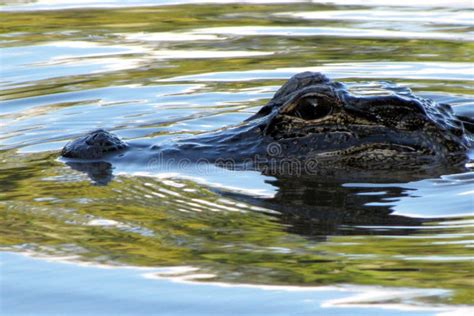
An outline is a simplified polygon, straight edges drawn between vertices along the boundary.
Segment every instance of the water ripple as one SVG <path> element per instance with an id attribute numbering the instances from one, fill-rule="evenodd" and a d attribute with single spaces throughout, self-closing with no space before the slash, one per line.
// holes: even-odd
<path id="1" fill-rule="evenodd" d="M 469 34 L 442 32 L 423 32 L 395 31 L 379 29 L 352 28 L 332 27 L 306 27 L 302 26 L 298 27 L 258 26 L 238 26 L 234 27 L 220 27 L 195 30 L 194 34 L 206 34 L 240 36 L 258 36 L 301 37 L 318 37 L 322 36 L 333 37 L 358 38 L 413 39 L 449 40 L 454 41 L 472 41 L 473 37 Z"/>
<path id="2" fill-rule="evenodd" d="M 432 25 L 443 25 L 448 24 L 473 26 L 474 22 L 472 18 L 472 13 L 468 12 L 435 11 L 424 11 L 412 10 L 398 11 L 382 9 L 376 10 L 358 9 L 360 10 L 347 10 L 303 12 L 293 12 L 276 14 L 278 16 L 289 17 L 297 19 L 320 20 L 351 21 L 355 21 L 408 22 L 420 22 Z M 385 23 L 385 27 L 391 27 L 392 23 Z"/>
<path id="3" fill-rule="evenodd" d="M 473 73 L 465 70 L 472 69 L 474 65 L 470 63 L 448 62 L 354 62 L 350 63 L 333 63 L 316 66 L 281 68 L 265 70 L 257 70 L 225 72 L 205 73 L 196 75 L 184 76 L 178 76 L 173 78 L 160 80 L 164 82 L 170 81 L 174 82 L 185 81 L 193 82 L 232 81 L 244 81 L 268 79 L 284 79 L 303 71 L 311 71 L 322 72 L 333 78 L 391 79 L 395 78 L 406 79 L 417 79 L 421 80 L 425 79 L 434 80 L 454 80 L 473 81 L 474 77 Z"/>
<path id="4" fill-rule="evenodd" d="M 320 71 L 335 79 L 341 79 L 356 94 L 383 93 L 381 80 L 394 81 L 424 96 L 453 105 L 457 114 L 474 114 L 472 92 L 473 73 L 471 1 L 423 1 L 397 2 L 381 0 L 314 1 L 212 0 L 119 1 L 115 0 L 61 1 L 40 0 L 0 6 L 3 32 L 0 36 L 1 79 L 0 132 L 0 245 L 5 250 L 67 258 L 75 263 L 71 271 L 52 262 L 38 263 L 8 257 L 10 270 L 1 271 L 8 282 L 5 293 L 9 306 L 31 312 L 57 306 L 88 305 L 92 313 L 100 313 L 101 303 L 84 302 L 99 279 L 100 297 L 107 302 L 127 302 L 120 308 L 134 307 L 132 315 L 147 301 L 149 311 L 156 311 L 156 295 L 148 302 L 146 293 L 170 288 L 170 280 L 188 282 L 159 303 L 162 310 L 184 311 L 215 312 L 216 300 L 234 313 L 241 302 L 256 297 L 250 311 L 257 314 L 331 311 L 344 306 L 343 313 L 356 314 L 361 307 L 364 314 L 397 313 L 404 309 L 425 314 L 467 310 L 453 306 L 472 302 L 473 174 L 468 172 L 415 181 L 362 180 L 278 178 L 251 171 L 228 170 L 212 164 L 165 166 L 140 154 L 122 163 L 66 163 L 57 157 L 64 143 L 95 128 L 106 128 L 142 148 L 238 124 L 258 110 L 290 75 L 304 71 Z M 124 269 L 110 269 L 119 265 L 146 272 L 138 278 L 130 279 Z M 108 267 L 110 274 L 79 268 L 78 263 Z M 284 306 L 274 305 L 276 292 L 282 291 Z M 139 282 L 133 293 L 123 289 Z M 269 304 L 262 305 L 262 295 L 266 295 Z M 227 287 L 224 292 L 214 286 Z"/>

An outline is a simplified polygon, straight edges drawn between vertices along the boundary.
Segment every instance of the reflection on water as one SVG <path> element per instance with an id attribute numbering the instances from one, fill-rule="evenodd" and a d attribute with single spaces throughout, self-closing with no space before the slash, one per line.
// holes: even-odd
<path id="1" fill-rule="evenodd" d="M 72 309 L 79 314 L 113 315 L 119 310 L 121 315 L 153 314 L 160 313 L 166 305 L 166 313 L 174 315 L 208 315 L 218 311 L 220 315 L 260 315 L 263 310 L 274 315 L 288 315 L 288 312 L 297 310 L 302 314 L 322 314 L 345 315 L 348 310 L 369 316 L 380 316 L 380 310 L 373 308 L 374 301 L 386 301 L 384 315 L 399 315 L 402 309 L 404 315 L 455 315 L 469 312 L 469 308 L 460 308 L 454 309 L 448 306 L 410 306 L 408 311 L 405 304 L 415 300 L 428 300 L 433 296 L 448 295 L 448 291 L 440 289 L 375 288 L 348 285 L 315 287 L 270 286 L 243 284 L 230 285 L 225 283 L 190 282 L 183 274 L 192 271 L 191 267 L 169 268 L 141 268 L 117 267 L 113 268 L 96 265 L 76 265 L 64 264 L 64 258 L 43 258 L 37 260 L 8 253 L 4 253 L 1 260 L 7 264 L 6 273 L 18 275 L 19 282 L 6 284 L 11 291 L 22 292 L 22 297 L 32 303 L 3 309 L 10 315 L 36 314 L 38 310 L 69 315 Z M 57 293 L 62 292 L 64 281 L 71 282 L 79 286 L 71 288 L 58 299 Z M 21 284 L 27 279 L 29 286 L 28 291 L 22 291 Z M 207 293 L 206 300 L 210 306 L 206 307 L 202 300 L 200 293 Z M 150 293 L 159 293 L 159 295 L 150 295 Z M 46 282 L 48 287 L 44 288 Z"/>
<path id="2" fill-rule="evenodd" d="M 416 32 L 400 31 L 378 30 L 358 28 L 324 27 L 306 27 L 302 26 L 298 27 L 255 26 L 240 26 L 238 27 L 226 27 L 205 29 L 201 29 L 194 31 L 198 34 L 225 34 L 245 36 L 283 36 L 300 37 L 321 36 L 355 38 L 390 38 L 431 39 L 460 40 L 469 40 L 471 36 L 462 34 L 454 34 L 439 32 Z"/>
<path id="3" fill-rule="evenodd" d="M 168 141 L 237 124 L 258 110 L 287 77 L 304 70 L 321 71 L 348 84 L 360 94 L 377 88 L 377 82 L 388 80 L 413 88 L 417 93 L 453 104 L 456 112 L 466 115 L 474 113 L 472 93 L 472 23 L 468 3 L 432 1 L 437 8 L 426 10 L 426 2 L 414 1 L 395 11 L 387 1 L 368 1 L 296 3 L 249 1 L 224 5 L 218 3 L 194 5 L 192 1 L 162 1 L 163 7 L 146 1 L 86 1 L 83 10 L 65 10 L 78 5 L 69 1 L 39 1 L 1 6 L 2 29 L 0 36 L 1 79 L 0 134 L 0 242 L 3 250 L 56 257 L 63 256 L 75 262 L 153 268 L 127 298 L 135 308 L 143 291 L 166 291 L 171 285 L 150 280 L 164 280 L 156 267 L 185 266 L 193 268 L 165 278 L 199 281 L 202 285 L 185 284 L 172 291 L 196 292 L 196 287 L 220 303 L 231 297 L 242 297 L 267 297 L 286 302 L 279 312 L 287 314 L 296 308 L 306 314 L 340 305 L 365 315 L 381 313 L 375 306 L 412 309 L 413 313 L 427 314 L 448 311 L 459 304 L 472 304 L 472 281 L 473 173 L 468 171 L 447 171 L 442 175 L 389 175 L 375 179 L 275 178 L 253 172 L 224 170 L 211 165 L 206 168 L 144 169 L 141 165 L 65 164 L 57 159 L 59 149 L 69 140 L 97 127 L 105 128 L 136 144 Z M 80 274 L 88 282 L 71 279 L 75 292 L 54 302 L 83 302 L 81 289 L 93 287 L 93 278 L 104 278 L 101 287 L 105 301 L 122 298 L 115 289 L 132 282 L 125 270 L 116 270 L 111 277 L 101 270 L 68 269 L 55 263 L 29 260 L 5 252 L 5 287 L 12 290 L 4 294 L 6 307 L 13 306 L 23 297 L 21 286 L 40 290 L 47 280 L 39 276 L 48 269 Z M 44 308 L 52 299 L 51 293 L 32 290 L 31 304 L 26 304 L 23 312 Z M 262 285 L 299 289 L 277 297 L 260 290 Z M 229 287 L 223 295 L 214 285 L 242 284 L 260 286 L 247 292 L 238 287 Z M 188 295 L 178 304 L 196 307 L 204 296 Z M 146 309 L 164 305 L 180 314 L 169 301 L 147 300 Z M 269 306 L 255 301 L 253 313 L 277 313 Z M 213 309 L 209 305 L 195 312 L 205 314 Z M 350 297 L 337 291 L 352 291 L 360 294 Z M 19 276 L 33 270 L 31 281 Z M 372 305 L 372 309 L 357 310 L 356 305 Z M 300 294 L 309 287 L 312 296 Z M 53 288 L 64 291 L 58 283 Z"/>
<path id="4" fill-rule="evenodd" d="M 347 10 L 327 11 L 323 12 L 319 11 L 309 12 L 294 12 L 281 14 L 281 16 L 287 16 L 297 18 L 320 20 L 324 20 L 373 21 L 378 21 L 403 22 L 406 28 L 406 22 L 420 22 L 427 23 L 424 25 L 441 24 L 468 25 L 472 25 L 473 23 L 470 12 L 430 11 L 425 11 L 401 9 L 394 11 L 393 8 L 391 10 L 387 9 L 367 10 L 368 9 Z M 392 28 L 402 25 L 390 23 L 384 27 Z M 413 24 L 407 24 L 411 27 Z M 419 29 L 421 25 L 417 25 Z"/>
<path id="5" fill-rule="evenodd" d="M 353 78 L 374 79 L 389 79 L 396 78 L 400 76 L 407 80 L 436 80 L 442 77 L 446 80 L 453 80 L 466 82 L 465 88 L 471 87 L 469 82 L 474 78 L 472 74 L 462 70 L 471 67 L 471 63 L 431 62 L 407 62 L 403 63 L 381 62 L 362 63 L 355 62 L 351 63 L 334 63 L 313 67 L 281 68 L 271 69 L 264 73 L 256 70 L 225 72 L 217 72 L 186 76 L 181 76 L 163 81 L 189 81 L 193 82 L 214 81 L 245 81 L 270 79 L 283 79 L 305 70 L 325 73 L 331 76 L 331 78 L 344 78 L 349 77 Z"/>

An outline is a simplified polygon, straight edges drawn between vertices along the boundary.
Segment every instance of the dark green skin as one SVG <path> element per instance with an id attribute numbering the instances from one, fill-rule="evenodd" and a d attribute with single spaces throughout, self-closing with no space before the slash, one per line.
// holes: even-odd
<path id="1" fill-rule="evenodd" d="M 147 148 L 122 141 L 116 136 L 104 130 L 96 130 L 67 144 L 61 152 L 62 157 L 93 161 L 108 161 L 128 151 L 128 159 L 144 162 L 157 156 L 175 160 L 185 158 L 191 161 L 205 160 L 227 168 L 260 170 L 269 174 L 292 173 L 291 168 L 300 168 L 299 173 L 357 170 L 392 170 L 427 169 L 442 166 L 461 166 L 467 159 L 467 152 L 470 147 L 470 132 L 466 129 L 468 123 L 455 116 L 451 106 L 415 96 L 409 90 L 394 86 L 386 85 L 386 95 L 357 96 L 350 93 L 343 83 L 332 81 L 320 73 L 305 72 L 293 76 L 277 91 L 272 99 L 254 115 L 239 125 L 218 131 L 159 145 L 150 144 Z M 306 170 L 303 166 L 311 166 L 310 171 Z M 284 168 L 280 167 L 282 162 L 287 163 Z"/>

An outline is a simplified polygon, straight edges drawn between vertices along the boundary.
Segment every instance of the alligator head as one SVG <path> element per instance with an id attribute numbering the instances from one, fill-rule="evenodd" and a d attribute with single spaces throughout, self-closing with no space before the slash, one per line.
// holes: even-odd
<path id="1" fill-rule="evenodd" d="M 304 159 L 311 158 L 321 162 L 326 162 L 334 167 L 355 167 L 385 169 L 389 168 L 441 164 L 459 163 L 466 160 L 466 152 L 469 147 L 469 139 L 462 120 L 455 116 L 450 105 L 437 103 L 431 100 L 414 96 L 408 89 L 393 85 L 384 84 L 378 95 L 359 95 L 351 93 L 344 84 L 332 81 L 321 73 L 304 72 L 294 76 L 278 90 L 270 102 L 247 121 L 252 122 L 262 122 L 262 135 L 271 139 L 273 143 L 281 146 L 281 155 Z"/>
<path id="2" fill-rule="evenodd" d="M 462 120 L 455 116 L 451 106 L 415 96 L 408 90 L 392 85 L 385 85 L 382 94 L 368 95 L 353 93 L 342 83 L 332 81 L 320 73 L 304 72 L 294 76 L 277 91 L 272 99 L 257 113 L 238 126 L 211 133 L 204 134 L 190 139 L 177 140 L 174 144 L 150 146 L 152 152 L 173 153 L 182 157 L 204 158 L 214 162 L 221 158 L 241 162 L 256 169 L 261 169 L 254 158 L 277 160 L 316 161 L 319 169 L 345 169 L 349 168 L 381 170 L 459 164 L 466 160 L 466 153 L 469 147 L 469 137 Z M 97 130 L 66 145 L 61 156 L 72 158 L 102 160 L 112 153 L 133 148 L 115 136 L 103 130 Z"/>

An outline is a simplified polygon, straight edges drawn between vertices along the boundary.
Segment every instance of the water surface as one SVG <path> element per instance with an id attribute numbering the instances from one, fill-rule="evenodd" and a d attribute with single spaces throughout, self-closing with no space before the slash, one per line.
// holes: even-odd
<path id="1" fill-rule="evenodd" d="M 257 111 L 289 76 L 305 70 L 320 71 L 351 86 L 372 90 L 382 81 L 391 81 L 414 90 L 418 94 L 452 104 L 457 114 L 474 115 L 472 88 L 473 19 L 470 1 L 411 1 L 394 9 L 389 1 L 320 1 L 306 2 L 264 1 L 171 1 L 84 1 L 21 1 L 0 6 L 0 88 L 0 242 L 2 249 L 0 310 L 8 314 L 62 314 L 74 311 L 78 314 L 148 314 L 154 312 L 172 315 L 206 314 L 311 314 L 318 313 L 374 315 L 408 313 L 419 315 L 467 314 L 472 303 L 474 174 L 468 167 L 464 172 L 394 181 L 394 177 L 372 181 L 345 181 L 341 179 L 278 179 L 249 171 L 232 171 L 210 166 L 200 170 L 192 166 L 168 169 L 152 166 L 109 169 L 100 165 L 92 175 L 59 161 L 58 152 L 66 142 L 95 128 L 107 128 L 129 141 L 158 143 L 211 131 L 238 123 Z"/>

